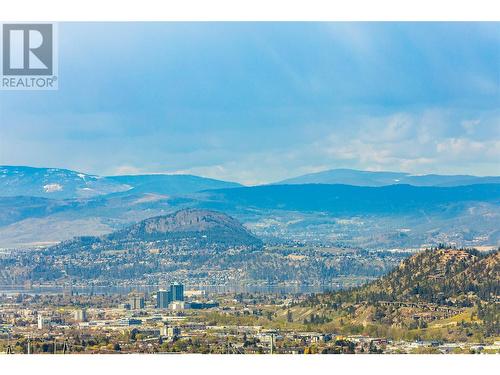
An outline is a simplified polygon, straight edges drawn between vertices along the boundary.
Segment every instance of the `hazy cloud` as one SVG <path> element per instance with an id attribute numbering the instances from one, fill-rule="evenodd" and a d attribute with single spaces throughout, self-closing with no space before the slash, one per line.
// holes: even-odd
<path id="1" fill-rule="evenodd" d="M 59 30 L 60 90 L 52 92 L 0 92 L 0 164 L 64 167 L 93 174 L 190 173 L 253 184 L 270 182 L 306 173 L 339 167 L 433 173 L 499 174 L 500 102 L 498 71 L 500 60 L 500 26 L 494 23 L 225 23 L 94 23 L 90 24 L 61 24 Z"/>

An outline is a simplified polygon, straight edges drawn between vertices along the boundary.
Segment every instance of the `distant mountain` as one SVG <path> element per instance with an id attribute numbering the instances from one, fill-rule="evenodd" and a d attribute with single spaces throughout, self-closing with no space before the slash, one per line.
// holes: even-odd
<path id="1" fill-rule="evenodd" d="M 136 194 L 141 193 L 152 193 L 170 195 L 183 195 L 203 190 L 225 188 L 241 187 L 242 185 L 233 182 L 229 182 L 207 178 L 191 175 L 177 175 L 155 174 L 149 175 L 134 175 L 112 176 L 106 177 L 107 180 L 115 182 L 121 185 L 127 185 L 133 188 L 126 193 Z"/>
<path id="2" fill-rule="evenodd" d="M 222 213 L 208 210 L 186 209 L 167 215 L 149 218 L 120 230 L 97 237 L 82 237 L 60 243 L 60 244 L 46 250 L 51 254 L 70 253 L 88 250 L 93 252 L 97 248 L 104 250 L 140 247 L 147 243 L 154 242 L 157 247 L 162 241 L 169 246 L 185 246 L 191 249 L 204 248 L 208 247 L 222 249 L 241 246 L 254 247 L 262 247 L 262 242 L 241 225 L 238 221 Z"/>
<path id="3" fill-rule="evenodd" d="M 76 202 L 68 202 L 60 203 L 59 201 L 38 197 L 21 196 L 17 197 L 0 197 L 0 226 L 6 225 L 28 218 L 34 218 L 46 216 L 74 208 L 76 207 Z"/>
<path id="4" fill-rule="evenodd" d="M 176 241 L 190 239 L 191 245 L 223 244 L 229 246 L 258 246 L 262 245 L 261 241 L 244 228 L 240 222 L 225 214 L 218 212 L 206 210 L 190 209 L 184 209 L 168 215 L 160 216 L 146 219 L 136 224 L 119 231 L 110 234 L 103 237 L 104 240 L 115 241 L 152 241 L 163 240 Z"/>
<path id="5" fill-rule="evenodd" d="M 350 286 L 385 273 L 396 265 L 407 254 L 371 252 L 363 250 L 280 246 L 264 247 L 261 241 L 234 219 L 220 212 L 194 209 L 184 209 L 171 214 L 149 218 L 107 235 L 79 237 L 34 252 L 24 251 L 2 252 L 0 259 L 0 285 L 21 285 L 28 280 L 38 283 L 52 282 L 56 285 L 89 285 L 89 281 L 94 285 L 130 285 L 134 284 L 161 285 L 175 280 L 194 285 L 265 285 L 277 283 L 316 285 L 335 281 L 335 286 L 346 281 Z"/>
<path id="6" fill-rule="evenodd" d="M 123 184 L 97 176 L 77 172 L 65 169 L 51 168 L 39 168 L 20 166 L 0 166 L 0 196 L 25 196 L 44 197 L 56 199 L 79 198 L 83 198 L 129 190 L 130 186 Z"/>
<path id="7" fill-rule="evenodd" d="M 500 176 L 479 177 L 467 175 L 439 175 L 435 174 L 423 175 L 412 175 L 408 173 L 400 172 L 385 172 L 365 171 L 349 169 L 334 169 L 321 172 L 303 175 L 281 181 L 275 184 L 343 184 L 361 186 L 383 186 L 397 184 L 407 184 L 417 186 L 440 186 L 445 187 L 491 183 L 500 183 Z"/>
<path id="8" fill-rule="evenodd" d="M 200 190 L 237 187 L 242 186 L 236 183 L 189 175 L 168 175 L 164 174 L 111 176 L 105 177 L 90 175 L 65 169 L 51 168 L 39 168 L 19 166 L 0 166 L 0 197 L 25 196 L 42 197 L 56 199 L 88 198 L 115 193 L 124 195 L 146 193 L 169 195 L 180 195 L 192 193 Z"/>
<path id="9" fill-rule="evenodd" d="M 450 187 L 419 187 L 407 185 L 395 185 L 379 187 L 370 187 L 343 185 L 309 184 L 301 185 L 272 185 L 205 191 L 200 204 L 213 209 L 238 210 L 272 209 L 308 212 L 326 212 L 337 215 L 380 214 L 396 215 L 403 213 L 413 213 L 417 214 L 419 210 L 425 210 L 429 212 L 436 212 L 448 210 L 455 208 L 463 208 L 463 202 L 489 202 L 496 205 L 500 204 L 500 184 L 490 184 Z"/>
<path id="10" fill-rule="evenodd" d="M 192 208 L 221 211 L 249 224 L 252 229 L 262 237 L 296 238 L 301 240 L 328 241 L 337 237 L 342 243 L 367 248 L 392 247 L 419 247 L 425 244 L 435 245 L 449 241 L 461 246 L 500 244 L 498 222 L 500 215 L 500 184 L 490 184 L 455 187 L 418 187 L 407 185 L 396 185 L 380 187 L 365 187 L 341 185 L 305 184 L 301 185 L 274 185 L 207 190 L 182 196 L 170 196 L 148 193 L 133 194 L 129 192 L 110 194 L 87 199 L 50 199 L 34 197 L 0 197 L 0 247 L 31 247 L 35 244 L 53 243 L 80 235 L 101 235 L 150 217 L 166 215 L 181 209 Z"/>

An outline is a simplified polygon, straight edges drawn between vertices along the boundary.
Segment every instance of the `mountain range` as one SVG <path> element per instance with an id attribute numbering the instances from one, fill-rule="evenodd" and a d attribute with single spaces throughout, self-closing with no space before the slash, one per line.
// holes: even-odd
<path id="1" fill-rule="evenodd" d="M 277 209 L 293 211 L 315 212 L 327 212 L 338 215 L 381 214 L 395 214 L 416 212 L 424 210 L 428 212 L 439 211 L 450 208 L 455 208 L 468 202 L 482 202 L 496 204 L 500 204 L 500 184 L 490 184 L 449 187 L 420 187 L 408 185 L 396 185 L 373 187 L 345 185 L 313 184 L 273 185 L 227 189 L 221 189 L 206 191 L 200 198 L 205 206 L 209 206 L 218 209 L 242 210 L 261 209 Z"/>
<path id="2" fill-rule="evenodd" d="M 445 187 L 491 183 L 500 183 L 500 176 L 492 176 L 480 177 L 468 175 L 440 175 L 436 174 L 418 175 L 413 175 L 408 173 L 400 172 L 372 171 L 363 171 L 351 169 L 333 169 L 331 170 L 308 174 L 280 181 L 276 184 L 343 184 L 361 186 L 383 186 L 399 184 L 406 184 L 416 186 L 438 186 Z"/>
<path id="3" fill-rule="evenodd" d="M 91 175 L 66 169 L 50 168 L 38 168 L 23 166 L 0 166 L 0 196 L 31 196 L 57 199 L 88 198 L 116 193 L 132 194 L 141 193 L 147 193 L 167 195 L 183 195 L 210 189 L 234 188 L 243 186 L 237 183 L 190 175 L 174 174 L 156 174 L 103 176 Z M 492 183 L 500 183 L 500 176 L 479 177 L 467 175 L 415 175 L 399 172 L 382 172 L 362 171 L 350 169 L 334 169 L 332 170 L 295 177 L 278 182 L 273 185 L 294 184 L 338 184 L 375 187 L 402 184 L 417 186 L 433 186 L 446 187 Z"/>
<path id="4" fill-rule="evenodd" d="M 275 184 L 246 187 L 235 183 L 188 175 L 137 175 L 100 177 L 62 169 L 0 166 L 0 248 L 44 246 L 70 239 L 75 236 L 108 234 L 150 217 L 166 215 L 179 210 L 189 208 L 216 210 L 233 216 L 262 237 L 273 239 L 328 242 L 332 241 L 350 246 L 379 247 L 415 247 L 443 242 L 467 246 L 500 244 L 500 184 L 478 182 L 495 181 L 496 177 L 486 178 L 466 176 L 471 184 L 455 186 L 417 186 L 399 183 L 386 186 L 359 186 L 342 184 L 304 183 Z M 344 171 L 344 183 L 352 175 L 378 177 L 378 184 L 382 183 L 380 172 Z M 386 178 L 407 176 L 387 172 Z"/>
<path id="5" fill-rule="evenodd" d="M 116 193 L 134 194 L 139 193 L 151 193 L 168 195 L 185 194 L 207 189 L 227 188 L 241 186 L 240 184 L 190 175 L 178 175 L 158 174 L 142 175 L 102 176 L 90 175 L 65 169 L 49 168 L 39 168 L 20 166 L 0 166 L 0 196 L 30 196 L 57 199 L 87 198 Z"/>

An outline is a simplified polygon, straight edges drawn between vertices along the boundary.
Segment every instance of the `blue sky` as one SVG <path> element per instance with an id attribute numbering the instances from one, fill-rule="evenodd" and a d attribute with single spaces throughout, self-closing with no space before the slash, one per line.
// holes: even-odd
<path id="1" fill-rule="evenodd" d="M 428 173 L 500 175 L 500 23 L 107 23 L 59 24 L 59 91 L 0 91 L 0 164 L 62 167 L 95 174 L 150 173 L 189 173 L 252 184 L 269 182 L 331 168 L 350 168 Z"/>

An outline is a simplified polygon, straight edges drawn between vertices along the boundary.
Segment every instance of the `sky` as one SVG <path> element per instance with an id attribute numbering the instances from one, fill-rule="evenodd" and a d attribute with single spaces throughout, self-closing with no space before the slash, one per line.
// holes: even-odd
<path id="1" fill-rule="evenodd" d="M 86 173 L 105 175 L 150 173 L 186 173 L 239 182 L 250 185 L 277 181 L 302 174 L 337 168 L 452 174 L 500 175 L 500 23 L 60 23 L 58 33 L 59 89 L 55 91 L 0 91 L 0 165 L 23 165 L 66 168 Z"/>

